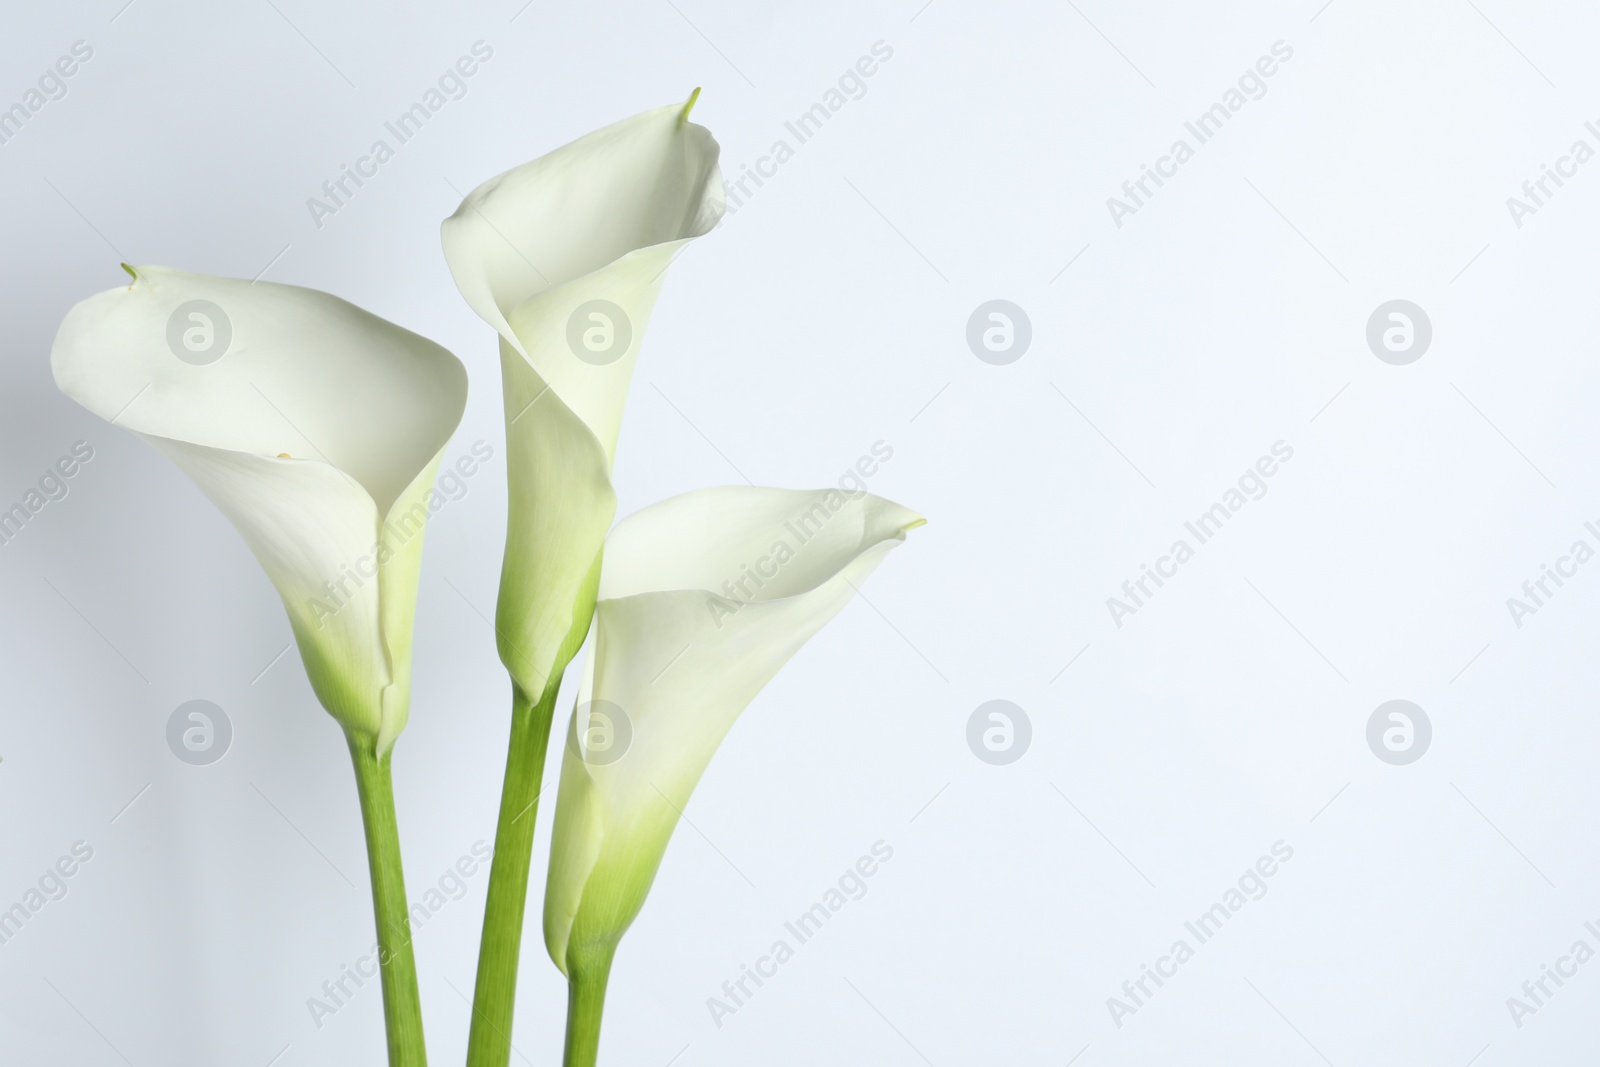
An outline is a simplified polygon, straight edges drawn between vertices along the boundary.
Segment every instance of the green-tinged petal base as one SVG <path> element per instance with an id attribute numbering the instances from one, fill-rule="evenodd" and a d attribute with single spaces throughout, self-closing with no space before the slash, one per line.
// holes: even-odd
<path id="1" fill-rule="evenodd" d="M 854 597 L 859 587 L 921 517 L 885 499 L 831 490 L 808 492 L 742 487 L 699 490 L 649 507 L 621 522 L 609 538 L 595 618 L 595 639 L 564 750 L 545 902 L 544 929 L 551 958 L 570 979 L 592 954 L 612 951 L 643 905 L 666 847 L 696 785 L 734 721 L 788 660 Z M 629 746 L 617 757 L 592 758 L 580 740 L 592 735 L 591 715 L 625 720 Z"/>

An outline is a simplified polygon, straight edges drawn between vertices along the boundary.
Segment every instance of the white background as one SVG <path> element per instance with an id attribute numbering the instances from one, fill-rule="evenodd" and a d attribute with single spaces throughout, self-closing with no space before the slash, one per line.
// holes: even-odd
<path id="1" fill-rule="evenodd" d="M 474 392 L 449 457 L 488 441 L 497 456 L 431 524 L 419 605 L 413 719 L 394 756 L 408 879 L 417 898 L 494 826 L 510 701 L 490 632 L 506 512 L 495 338 L 457 296 L 438 248 L 437 225 L 479 181 L 613 120 L 705 90 L 694 114 L 722 141 L 725 173 L 753 163 L 878 40 L 894 57 L 756 195 L 674 265 L 646 340 L 618 454 L 620 513 L 707 484 L 828 485 L 881 439 L 895 450 L 870 487 L 931 518 L 749 709 L 705 775 L 614 971 L 601 1062 L 646 1067 L 764 1064 L 1581 1064 L 1595 1061 L 1600 963 L 1590 963 L 1518 1028 L 1505 1002 L 1600 920 L 1595 646 L 1600 564 L 1590 564 L 1518 628 L 1505 602 L 1600 518 L 1594 447 L 1597 162 L 1517 227 L 1505 202 L 1600 118 L 1593 5 L 1489 0 L 1178 3 L 735 3 L 712 0 L 428 4 L 114 1 L 14 9 L 0 44 L 0 105 L 10 105 L 80 39 L 94 56 L 1 152 L 0 508 L 11 506 L 80 438 L 96 457 L 0 554 L 0 909 L 81 839 L 95 856 L 0 954 L 0 1047 L 8 1064 L 380 1064 L 382 1007 L 375 983 L 318 1029 L 305 1002 L 373 940 L 360 821 L 343 740 L 308 688 L 275 592 L 224 518 L 155 451 L 57 394 L 46 361 L 56 324 L 75 300 L 125 281 L 118 260 L 322 287 L 441 342 L 468 364 Z M 417 932 L 429 1042 L 436 1063 L 461 1063 L 487 871 Z M 1295 455 L 1215 539 L 1119 629 L 1105 603 L 1280 439 Z M 315 226 L 305 202 L 481 39 L 494 57 L 337 215 Z M 895 858 L 720 1029 L 707 1002 L 879 839 Z M 1138 213 L 1115 226 L 1105 203 L 1281 39 L 1294 56 Z M 1136 1013 L 1115 1024 L 1107 1004 L 1280 839 L 1294 858 Z M 565 987 L 544 953 L 534 898 L 524 950 L 514 1063 L 557 1057 Z M 167 716 L 196 697 L 226 708 L 236 735 L 221 763 L 191 768 L 166 748 Z M 1389 767 L 1366 747 L 1368 715 L 1394 697 L 1422 705 L 1435 733 L 1421 761 Z M 974 707 L 1012 699 L 1032 717 L 1032 747 L 1009 767 L 980 763 L 965 742 Z M 1391 367 L 1366 346 L 1368 315 L 1394 297 L 1426 309 L 1435 338 L 1417 363 Z M 1032 347 L 1008 367 L 981 363 L 964 340 L 972 309 L 1000 297 L 1027 310 Z"/>

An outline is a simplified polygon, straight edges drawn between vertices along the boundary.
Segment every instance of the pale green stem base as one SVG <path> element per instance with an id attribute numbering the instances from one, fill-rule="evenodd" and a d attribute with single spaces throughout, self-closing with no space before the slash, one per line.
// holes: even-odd
<path id="1" fill-rule="evenodd" d="M 569 984 L 569 1004 L 566 1041 L 563 1067 L 596 1067 L 604 1003 L 613 953 L 608 950 L 603 955 L 591 960 L 583 968 L 574 968 Z"/>
<path id="2" fill-rule="evenodd" d="M 534 834 L 549 735 L 559 684 L 559 674 L 536 704 L 513 683 L 513 713 L 505 777 L 490 876 L 476 982 L 467 1062 L 470 1067 L 508 1067 L 512 1050 L 511 1041 L 516 986 Z"/>
<path id="3" fill-rule="evenodd" d="M 390 753 L 377 758 L 371 739 L 347 734 L 358 790 L 367 846 L 379 948 L 379 957 L 390 1067 L 427 1067 L 421 1009 L 393 795 Z"/>

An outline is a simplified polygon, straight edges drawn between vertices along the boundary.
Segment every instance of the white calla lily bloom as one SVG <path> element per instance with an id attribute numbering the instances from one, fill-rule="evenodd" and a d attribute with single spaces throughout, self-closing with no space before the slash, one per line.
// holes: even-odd
<path id="1" fill-rule="evenodd" d="M 669 263 L 688 242 L 712 230 L 724 208 L 717 144 L 707 129 L 687 121 L 689 104 L 659 108 L 609 126 L 480 184 L 442 225 L 442 241 L 450 270 L 467 304 L 499 332 L 507 429 L 509 522 L 496 625 L 501 657 L 525 697 L 537 702 L 578 649 L 588 629 L 601 548 L 616 511 L 611 474 L 621 419 L 641 340 Z"/>
<path id="2" fill-rule="evenodd" d="M 77 303 L 61 325 L 50 357 L 56 382 L 66 394 L 103 418 L 139 433 L 189 475 L 235 525 L 281 595 L 316 696 L 347 732 L 369 739 L 377 756 L 387 754 L 408 719 L 413 622 L 425 525 L 436 468 L 464 410 L 467 386 L 463 365 L 443 347 L 328 294 L 294 286 L 195 275 L 159 267 L 139 267 L 132 283 Z"/>
<path id="3" fill-rule="evenodd" d="M 439 345 L 328 294 L 298 287 L 189 274 L 160 267 L 139 267 L 131 284 L 95 295 L 71 308 L 58 333 L 50 358 L 58 387 L 89 410 L 144 437 L 192 478 L 237 528 L 283 599 L 314 693 L 347 734 L 368 849 L 390 1067 L 423 1067 L 425 1044 L 392 788 L 391 750 L 409 715 L 412 639 L 424 531 L 436 468 L 464 410 L 467 387 L 464 366 Z"/>
<path id="4" fill-rule="evenodd" d="M 545 936 L 551 956 L 582 998 L 582 981 L 593 973 L 602 984 L 617 942 L 639 912 L 681 813 L 712 757 L 740 713 L 804 643 L 842 609 L 885 556 L 925 520 L 895 503 L 864 493 L 729 487 L 694 491 L 644 509 L 619 523 L 607 543 L 595 620 L 596 635 L 568 735 L 559 787 L 544 915 Z"/>

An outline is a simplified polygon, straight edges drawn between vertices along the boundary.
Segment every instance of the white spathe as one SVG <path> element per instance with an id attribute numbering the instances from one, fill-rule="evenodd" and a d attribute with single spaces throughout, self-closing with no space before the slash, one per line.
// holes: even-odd
<path id="1" fill-rule="evenodd" d="M 865 493 L 726 487 L 690 492 L 637 512 L 619 524 L 608 540 L 595 617 L 596 637 L 567 737 L 554 824 L 544 919 L 547 947 L 565 974 L 612 950 L 641 907 L 680 814 L 712 756 L 739 714 L 800 647 L 848 603 L 859 585 L 922 518 L 901 506 Z"/>
<path id="2" fill-rule="evenodd" d="M 705 128 L 688 122 L 686 105 L 671 105 L 608 126 L 479 185 L 442 225 L 442 243 L 451 272 L 468 305 L 499 332 L 507 427 L 508 531 L 496 625 L 501 658 L 524 693 L 536 700 L 581 643 L 589 623 L 599 555 L 617 506 L 611 476 L 620 422 L 644 330 L 670 261 L 687 242 L 712 230 L 724 211 L 717 143 Z"/>
<path id="3" fill-rule="evenodd" d="M 468 385 L 463 365 L 445 348 L 328 294 L 294 286 L 212 277 L 145 265 L 130 284 L 97 294 L 74 306 L 61 324 L 50 358 L 60 389 L 97 415 L 142 435 L 189 475 L 237 527 L 281 596 L 318 700 L 343 727 L 373 738 L 379 755 L 391 747 L 408 716 L 412 635 L 424 529 L 435 470 L 464 409 Z"/>

